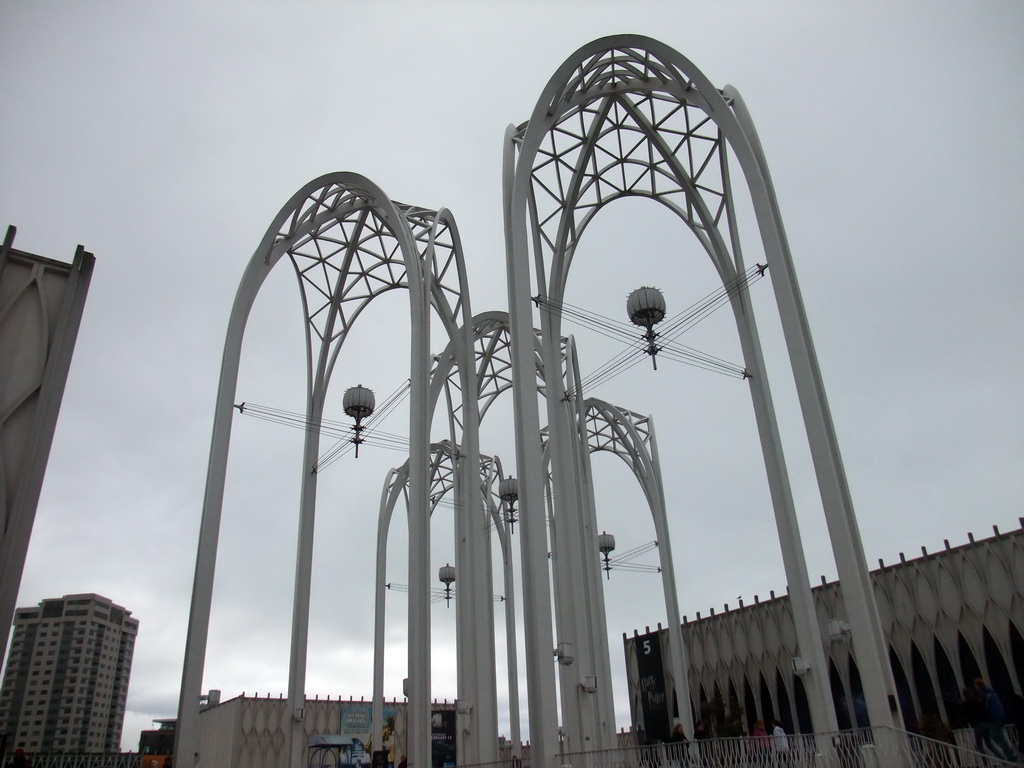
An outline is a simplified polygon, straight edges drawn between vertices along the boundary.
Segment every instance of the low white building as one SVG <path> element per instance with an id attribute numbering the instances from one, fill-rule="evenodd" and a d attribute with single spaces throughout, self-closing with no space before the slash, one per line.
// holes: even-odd
<path id="1" fill-rule="evenodd" d="M 287 699 L 281 696 L 275 698 L 243 695 L 224 701 L 210 702 L 199 717 L 199 765 L 203 768 L 278 768 L 285 763 L 286 733 L 292 722 Z M 329 752 L 341 753 L 341 764 L 371 766 L 372 752 L 380 748 L 380 742 L 389 750 L 389 761 L 396 764 L 405 750 L 407 705 L 405 701 L 385 703 L 386 741 L 376 740 L 370 731 L 371 705 L 369 701 L 340 699 L 307 699 L 305 705 L 304 729 L 307 743 L 318 758 L 314 765 L 335 766 L 336 762 Z M 434 717 L 433 741 L 438 760 L 443 761 L 442 751 L 448 748 L 454 756 L 455 726 L 455 704 L 451 702 L 435 702 L 432 706 Z M 345 744 L 326 749 L 323 736 L 343 736 Z"/>

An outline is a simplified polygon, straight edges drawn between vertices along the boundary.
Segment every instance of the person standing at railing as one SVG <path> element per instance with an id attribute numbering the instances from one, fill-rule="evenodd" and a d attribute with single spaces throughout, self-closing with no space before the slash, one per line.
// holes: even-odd
<path id="1" fill-rule="evenodd" d="M 707 741 L 711 739 L 712 734 L 703 721 L 699 721 L 695 726 L 694 737 L 694 742 L 696 746 L 697 758 L 697 765 L 704 766 L 709 763 L 709 756 L 711 752 L 711 746 Z"/>
<path id="2" fill-rule="evenodd" d="M 789 762 L 790 750 L 789 739 L 780 721 L 775 719 L 772 734 L 772 748 L 774 755 L 774 764 L 777 766 L 789 766 Z"/>
<path id="3" fill-rule="evenodd" d="M 974 733 L 975 749 L 978 753 L 984 753 L 985 747 L 993 754 L 999 754 L 993 745 L 992 742 L 986 707 L 979 698 L 974 689 L 970 687 L 965 687 L 962 692 L 964 713 Z"/>
<path id="4" fill-rule="evenodd" d="M 758 719 L 755 723 L 752 734 L 753 750 L 755 758 L 755 764 L 760 767 L 768 766 L 771 740 L 765 728 L 765 723 L 763 719 Z"/>
<path id="5" fill-rule="evenodd" d="M 999 751 L 993 750 L 997 756 L 1010 762 L 1016 762 L 1016 755 L 1013 749 L 1007 741 L 1004 729 L 1005 721 L 1005 710 L 999 697 L 993 689 L 985 683 L 984 679 L 979 677 L 974 682 L 978 697 L 984 706 L 986 712 L 991 742 Z"/>
<path id="6" fill-rule="evenodd" d="M 15 750 L 15 751 L 11 759 L 8 763 L 9 768 L 30 768 L 31 763 L 26 756 L 24 751 L 21 747 Z"/>
<path id="7" fill-rule="evenodd" d="M 678 721 L 666 741 L 666 749 L 668 760 L 681 768 L 689 768 L 688 749 L 689 743 L 684 731 L 683 725 Z"/>

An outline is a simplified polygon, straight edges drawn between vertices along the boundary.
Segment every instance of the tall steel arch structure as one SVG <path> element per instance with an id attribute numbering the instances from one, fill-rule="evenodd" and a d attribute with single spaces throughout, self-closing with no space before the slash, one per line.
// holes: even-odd
<path id="1" fill-rule="evenodd" d="M 540 428 L 539 408 L 532 386 L 532 294 L 546 298 L 540 317 L 548 385 L 547 402 L 554 468 L 555 519 L 567 530 L 579 530 L 580 501 L 571 479 L 571 426 L 560 377 L 551 375 L 562 335 L 560 305 L 577 243 L 589 223 L 608 203 L 624 196 L 644 196 L 668 207 L 701 244 L 725 285 L 744 271 L 730 174 L 735 166 L 743 176 L 750 195 L 784 333 L 835 558 L 848 610 L 872 723 L 890 724 L 898 707 L 846 479 L 809 328 L 767 166 L 749 114 L 734 88 L 717 89 L 688 59 L 658 41 L 625 34 L 600 39 L 579 49 L 558 69 L 545 88 L 527 124 L 507 130 L 504 172 L 508 287 L 513 339 L 517 449 L 525 549 L 538 565 L 543 559 L 541 532 L 528 524 L 543 507 L 543 471 L 537 438 Z M 811 668 L 805 680 L 818 731 L 834 730 L 836 717 L 827 693 L 827 673 L 797 526 L 792 496 L 754 318 L 748 298 L 739 292 L 730 299 L 743 354 L 798 631 L 799 645 Z M 555 753 L 557 716 L 554 685 L 548 672 L 551 626 L 546 569 L 536 568 L 536 577 L 524 581 L 527 666 L 531 736 L 536 749 L 550 759 Z M 592 542 L 573 541 L 581 550 Z M 561 604 L 584 606 L 571 598 Z"/>
<path id="2" fill-rule="evenodd" d="M 243 335 L 250 310 L 265 279 L 284 256 L 291 262 L 298 280 L 305 320 L 307 359 L 307 421 L 320 424 L 332 374 L 349 331 L 359 315 L 375 297 L 397 288 L 408 288 L 411 314 L 410 362 L 409 669 L 409 757 L 414 765 L 430 765 L 429 475 L 430 430 L 429 383 L 429 328 L 432 309 L 453 341 L 463 392 L 474 392 L 471 339 L 467 331 L 471 316 L 461 244 L 453 217 L 446 210 L 434 211 L 394 202 L 371 181 L 355 173 L 337 172 L 314 179 L 297 192 L 275 217 L 244 272 L 229 319 L 217 398 L 179 705 L 175 752 L 179 761 L 189 761 L 198 748 L 198 702 L 202 686 L 228 450 Z M 319 442 L 319 430 L 308 429 L 304 448 L 288 691 L 290 722 L 283 758 L 289 768 L 303 765 L 306 657 Z M 461 449 L 471 463 L 478 463 L 474 421 L 470 421 Z M 467 508 L 480 508 L 479 485 L 473 482 L 467 486 Z"/>
<path id="3" fill-rule="evenodd" d="M 615 748 L 615 718 L 603 581 L 600 577 L 598 525 L 591 454 L 604 450 L 620 457 L 628 466 L 645 497 L 658 541 L 663 593 L 670 635 L 667 674 L 672 688 L 667 692 L 682 703 L 688 695 L 686 652 L 681 631 L 674 563 L 668 526 L 667 509 L 653 420 L 596 398 L 583 398 L 576 342 L 572 335 L 560 341 L 565 395 L 557 406 L 566 412 L 573 487 L 577 494 L 578 515 L 560 521 L 551 516 L 551 555 L 554 590 L 555 630 L 561 647 L 570 642 L 575 663 L 559 665 L 561 713 L 560 747 L 567 753 Z M 542 457 L 548 491 L 556 485 L 552 470 L 554 447 L 552 439 L 542 440 Z M 690 708 L 683 705 L 679 717 L 689 733 L 693 726 Z M 541 432 L 548 439 L 551 433 L 550 426 Z"/>
<path id="4" fill-rule="evenodd" d="M 490 457 L 479 457 L 475 468 L 466 459 L 459 444 L 446 440 L 431 444 L 427 500 L 431 517 L 441 500 L 452 492 L 455 496 L 455 530 L 458 591 L 456 595 L 457 653 L 457 749 L 461 759 L 470 764 L 495 762 L 497 758 L 497 713 L 493 634 L 482 630 L 493 623 L 491 584 L 484 582 L 487 530 L 480 505 L 465 513 L 466 486 L 474 483 L 480 488 L 481 462 L 488 465 Z M 379 506 L 375 574 L 374 658 L 372 710 L 375 736 L 383 722 L 386 578 L 387 545 L 395 506 L 403 498 L 411 514 L 410 459 L 401 466 L 390 470 L 386 477 Z M 466 530 L 467 517 L 475 517 L 471 530 Z M 472 549 L 472 559 L 465 556 Z"/>
<path id="5" fill-rule="evenodd" d="M 500 459 L 477 453 L 479 465 L 469 465 L 460 448 L 467 423 L 478 426 L 498 397 L 512 388 L 511 339 L 507 312 L 488 311 L 474 317 L 468 328 L 473 354 L 475 392 L 465 392 L 457 346 L 463 339 L 453 339 L 442 353 L 435 356 L 430 380 L 429 403 L 433 411 L 443 394 L 447 405 L 449 436 L 444 442 L 432 444 L 429 499 L 432 512 L 443 495 L 453 491 L 462 498 L 460 490 L 475 482 L 482 489 L 482 506 L 467 508 L 485 524 L 470 533 L 456 525 L 459 588 L 456 597 L 459 656 L 458 675 L 458 738 L 460 761 L 470 764 L 497 761 L 497 716 L 494 636 L 484 628 L 493 627 L 494 617 L 490 600 L 494 579 L 489 530 L 494 527 L 500 547 L 505 598 L 506 646 L 508 657 L 510 725 L 514 754 L 520 754 L 521 743 L 515 622 L 516 616 L 510 527 L 496 504 L 497 485 L 504 476 Z M 373 701 L 373 722 L 380 722 L 383 714 L 386 553 L 394 509 L 400 498 L 409 499 L 409 461 L 388 473 L 381 496 L 378 521 L 375 590 L 375 639 Z M 539 338 L 534 334 L 537 391 L 544 393 L 544 372 L 541 360 Z M 473 648 L 480 662 L 476 671 L 466 668 L 467 648 Z M 474 557 L 462 559 L 463 549 L 472 550 Z M 473 595 L 469 586 L 478 586 Z"/>
<path id="6" fill-rule="evenodd" d="M 688 733 L 692 733 L 693 726 L 691 708 L 685 704 L 691 693 L 688 678 L 688 654 L 683 642 L 674 559 L 668 525 L 668 512 L 653 419 L 613 405 L 599 399 L 579 397 L 584 427 L 581 431 L 586 437 L 585 470 L 591 497 L 584 500 L 591 516 L 595 514 L 590 454 L 601 450 L 620 457 L 629 467 L 641 488 L 649 508 L 659 548 L 659 558 L 669 637 L 668 680 L 672 686 L 667 692 L 670 701 L 676 700 L 680 707 L 679 719 Z M 608 633 L 602 610 L 601 632 Z"/>

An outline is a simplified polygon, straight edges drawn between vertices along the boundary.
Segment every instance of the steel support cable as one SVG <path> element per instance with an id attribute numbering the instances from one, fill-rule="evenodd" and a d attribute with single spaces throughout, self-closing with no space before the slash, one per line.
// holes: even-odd
<path id="1" fill-rule="evenodd" d="M 605 383 L 648 357 L 646 350 L 636 347 L 629 348 L 606 363 L 596 371 L 581 379 L 581 389 L 586 392 L 601 384 Z M 576 396 L 577 392 L 573 390 L 568 393 L 570 397 Z"/>
<path id="2" fill-rule="evenodd" d="M 318 421 L 308 419 L 305 414 L 278 409 L 246 402 L 234 406 L 243 415 L 305 431 L 316 428 L 323 435 L 337 438 L 335 445 L 323 454 L 316 464 L 315 471 L 320 471 L 354 448 L 352 440 L 355 431 L 352 425 L 340 421 L 324 419 Z M 407 396 L 410 390 L 410 383 L 408 379 L 392 393 L 385 400 L 365 422 L 363 431 L 365 443 L 401 451 L 408 451 L 408 437 L 372 429 L 374 425 L 384 420 Z"/>
<path id="3" fill-rule="evenodd" d="M 671 341 L 727 303 L 728 299 L 761 278 L 767 268 L 761 265 L 755 265 L 703 298 L 671 320 L 665 330 L 658 334 L 659 344 L 658 353 L 674 361 L 737 378 L 744 378 L 746 374 L 743 367 L 685 345 L 675 345 Z M 554 308 L 561 306 L 563 315 L 607 336 L 623 338 L 632 343 L 637 339 L 634 327 L 572 305 L 552 301 L 544 297 L 536 297 L 536 303 Z M 613 378 L 645 357 L 648 352 L 635 348 L 636 356 L 630 351 L 621 353 L 584 378 L 580 384 L 585 392 Z M 569 391 L 569 397 L 576 396 L 576 391 Z"/>
<path id="4" fill-rule="evenodd" d="M 758 281 L 763 277 L 767 267 L 762 265 L 754 265 L 718 289 L 670 320 L 667 326 L 660 332 L 659 336 L 666 337 L 671 340 L 687 330 L 710 314 L 726 304 L 727 300 L 736 295 L 749 289 L 752 284 Z"/>
<path id="5" fill-rule="evenodd" d="M 674 361 L 711 371 L 742 378 L 744 371 L 743 367 L 688 346 L 666 344 L 657 346 L 657 354 Z M 613 378 L 626 369 L 647 358 L 651 353 L 643 347 L 633 347 L 625 354 L 621 353 L 596 370 L 583 377 L 581 384 L 584 391 L 588 391 L 599 384 Z"/>
<path id="6" fill-rule="evenodd" d="M 453 511 L 458 511 L 462 509 L 463 505 L 461 502 L 448 498 L 451 489 L 449 489 L 442 494 L 441 498 L 440 498 L 435 501 L 431 496 L 430 503 L 433 508 L 444 507 Z"/>
<path id="7" fill-rule="evenodd" d="M 438 602 L 446 597 L 444 588 L 430 588 L 430 603 L 434 603 Z M 385 588 L 392 591 L 408 593 L 409 589 L 408 585 L 398 583 L 390 582 L 385 584 Z M 454 588 L 448 595 L 449 598 L 453 598 L 456 596 Z"/>
<path id="8" fill-rule="evenodd" d="M 629 367 L 636 362 L 645 358 L 647 352 L 643 349 L 632 345 L 626 347 L 620 352 L 597 369 L 586 376 L 582 383 L 585 388 L 590 380 L 602 380 L 610 373 L 614 374 L 623 366 Z"/>
<path id="9" fill-rule="evenodd" d="M 725 303 L 728 298 L 743 290 L 762 276 L 765 268 L 759 265 L 755 265 L 718 288 L 669 320 L 667 326 L 659 333 L 659 337 L 674 337 L 684 329 L 688 329 Z M 533 301 L 540 307 L 558 310 L 563 317 L 570 318 L 578 323 L 609 337 L 632 341 L 636 339 L 636 326 L 631 323 L 615 320 L 567 302 L 559 302 L 544 296 L 536 296 Z"/>
<path id="10" fill-rule="evenodd" d="M 629 561 L 641 555 L 658 548 L 658 541 L 651 541 L 621 553 L 610 559 L 611 563 Z"/>
<path id="11" fill-rule="evenodd" d="M 633 562 L 636 558 L 653 550 L 658 547 L 658 541 L 652 541 L 647 543 L 626 551 L 615 557 L 609 558 L 607 564 L 611 569 L 638 572 L 661 573 L 661 566 L 656 566 Z"/>
<path id="12" fill-rule="evenodd" d="M 323 434 L 341 437 L 346 435 L 352 431 L 352 427 L 343 422 L 328 420 L 322 420 L 316 425 L 303 414 L 270 408 L 247 402 L 234 406 L 239 409 L 241 414 L 262 420 L 306 431 L 317 429 Z"/>
<path id="13" fill-rule="evenodd" d="M 454 599 L 458 596 L 455 588 L 451 588 L 450 592 L 446 595 L 446 590 L 442 588 L 430 588 L 431 598 L 430 603 L 436 603 L 445 598 Z M 390 582 L 384 585 L 386 589 L 401 592 L 408 593 L 409 589 L 408 585 L 392 582 Z M 491 599 L 495 602 L 504 602 L 506 596 L 493 594 Z"/>
<path id="14" fill-rule="evenodd" d="M 611 319 L 604 316 L 564 302 L 556 302 L 545 297 L 537 297 L 537 303 L 541 306 L 560 310 L 562 318 L 569 318 L 582 325 L 598 332 L 610 338 L 618 338 L 625 341 L 633 341 L 636 337 L 634 325 Z"/>
<path id="15" fill-rule="evenodd" d="M 652 573 L 661 573 L 660 566 L 649 565 L 634 563 L 623 563 L 613 560 L 609 562 L 612 570 L 621 571 Z"/>
<path id="16" fill-rule="evenodd" d="M 747 377 L 745 368 L 691 348 L 685 347 L 681 350 L 671 347 L 666 347 L 659 350 L 658 354 L 668 359 L 706 370 L 733 376 L 740 379 Z"/>
<path id="17" fill-rule="evenodd" d="M 733 363 L 684 345 L 671 345 L 658 346 L 658 354 L 671 360 L 706 370 L 740 378 L 744 377 L 744 368 Z M 613 378 L 623 371 L 644 359 L 649 355 L 646 349 L 634 347 L 613 358 L 598 369 L 584 377 L 580 384 L 585 392 Z M 575 396 L 574 390 L 569 396 Z"/>
<path id="18" fill-rule="evenodd" d="M 362 438 L 364 443 L 370 440 L 370 444 L 375 444 L 381 447 L 394 447 L 372 442 L 372 437 L 376 431 L 374 426 L 385 419 L 408 395 L 411 389 L 411 382 L 407 379 L 367 418 L 361 433 L 371 436 Z M 318 472 L 332 464 L 350 451 L 354 449 L 355 445 L 353 438 L 355 430 L 351 428 L 349 434 L 341 438 L 329 449 L 319 457 L 314 470 Z M 408 449 L 408 440 L 405 438 L 404 449 Z"/>
<path id="19" fill-rule="evenodd" d="M 360 444 L 389 449 L 405 453 L 409 451 L 409 440 L 405 436 L 382 434 L 378 431 L 364 432 Z M 340 440 L 318 460 L 315 470 L 319 472 L 328 467 L 342 457 L 354 450 L 355 444 L 351 438 Z"/>
<path id="20" fill-rule="evenodd" d="M 485 533 L 489 534 L 498 531 L 499 524 L 495 522 L 488 511 L 484 510 L 487 520 L 485 524 Z M 498 513 L 502 520 L 507 524 L 506 510 L 499 508 Z M 510 531 L 510 535 L 514 535 L 514 532 Z M 516 511 L 518 514 L 519 510 L 517 507 Z M 520 521 L 517 517 L 517 523 Z"/>
<path id="21" fill-rule="evenodd" d="M 313 420 L 308 419 L 305 414 L 278 409 L 247 402 L 243 402 L 234 406 L 241 414 L 303 430 L 316 429 L 323 434 L 347 436 L 354 431 L 351 425 L 345 422 L 327 419 Z M 367 428 L 386 417 L 409 392 L 410 385 L 408 380 L 389 396 L 365 422 Z"/>
<path id="22" fill-rule="evenodd" d="M 375 431 L 370 433 L 363 433 L 362 444 L 402 451 L 408 451 L 409 441 L 405 436 Z M 354 448 L 354 444 L 349 439 L 339 443 L 325 461 L 319 462 L 317 466 L 318 470 L 330 465 L 341 455 L 345 454 Z"/>

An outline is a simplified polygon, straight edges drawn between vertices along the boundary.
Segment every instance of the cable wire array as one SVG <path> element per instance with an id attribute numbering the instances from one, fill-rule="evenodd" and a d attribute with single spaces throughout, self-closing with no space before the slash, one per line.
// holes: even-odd
<path id="1" fill-rule="evenodd" d="M 754 265 L 669 320 L 662 330 L 657 333 L 656 353 L 665 358 L 701 369 L 740 379 L 747 375 L 743 367 L 685 345 L 674 343 L 675 339 L 728 303 L 731 298 L 762 278 L 767 268 L 763 265 Z M 609 338 L 628 343 L 628 347 L 581 380 L 582 392 L 577 393 L 574 389 L 567 393 L 570 398 L 580 395 L 610 380 L 650 355 L 647 349 L 636 344 L 640 337 L 634 324 L 612 319 L 566 302 L 558 302 L 538 295 L 534 300 L 539 308 L 559 311 L 563 317 Z"/>
<path id="2" fill-rule="evenodd" d="M 638 557 L 655 549 L 659 546 L 657 541 L 651 541 L 624 552 L 614 557 L 610 557 L 607 564 L 610 569 L 626 571 L 654 573 L 660 573 L 662 569 L 658 566 L 632 562 Z"/>
<path id="3" fill-rule="evenodd" d="M 309 420 L 305 414 L 278 409 L 247 402 L 243 402 L 234 406 L 243 415 L 305 431 L 318 430 L 321 435 L 336 438 L 336 443 L 318 458 L 314 471 L 318 472 L 336 461 L 354 448 L 353 439 L 356 433 L 353 424 L 329 419 Z M 386 432 L 377 428 L 408 395 L 410 390 L 410 381 L 406 379 L 363 423 L 363 443 L 408 453 L 409 445 L 408 438 L 402 435 Z"/>
<path id="4" fill-rule="evenodd" d="M 431 596 L 430 603 L 436 603 L 443 599 L 455 599 L 457 595 L 455 588 L 451 588 L 449 592 L 442 588 L 432 588 L 430 591 Z M 408 593 L 409 589 L 408 585 L 394 582 L 385 583 L 385 589 L 401 592 Z M 506 599 L 504 595 L 498 595 L 494 594 L 491 599 L 495 602 L 502 602 Z"/>
<path id="5" fill-rule="evenodd" d="M 377 425 L 384 421 L 409 394 L 411 390 L 411 380 L 407 379 L 364 421 L 362 443 L 407 453 L 409 449 L 409 437 L 380 430 Z M 355 434 L 354 428 L 350 428 L 347 436 L 339 438 L 336 443 L 319 457 L 315 469 L 318 472 L 332 464 L 356 447 L 352 439 Z"/>

